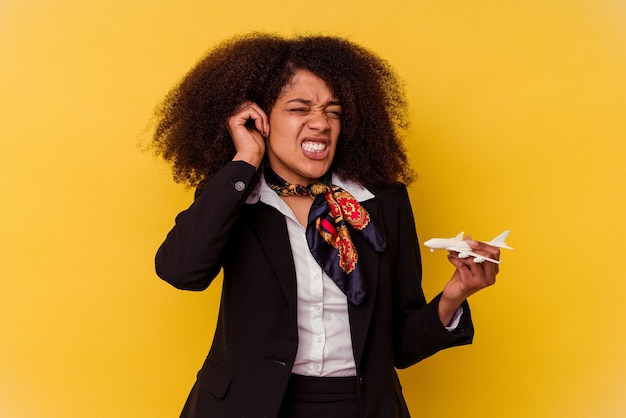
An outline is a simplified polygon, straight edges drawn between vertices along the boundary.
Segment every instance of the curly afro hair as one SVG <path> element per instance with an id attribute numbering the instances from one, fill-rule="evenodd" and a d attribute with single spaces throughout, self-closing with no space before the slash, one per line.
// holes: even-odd
<path id="1" fill-rule="evenodd" d="M 391 186 L 400 182 L 407 184 L 413 180 L 413 173 L 408 163 L 402 139 L 407 126 L 404 91 L 390 66 L 384 60 L 362 47 L 344 39 L 330 36 L 300 36 L 288 38 L 270 34 L 251 33 L 226 40 L 209 51 L 168 94 L 155 111 L 156 123 L 152 144 L 157 154 L 171 164 L 175 181 L 194 186 L 209 179 L 234 157 L 235 149 L 227 128 L 227 120 L 245 100 L 256 102 L 267 114 L 297 70 L 307 70 L 325 81 L 342 105 L 341 129 L 336 154 L 330 170 L 342 177 L 369 187 Z"/>

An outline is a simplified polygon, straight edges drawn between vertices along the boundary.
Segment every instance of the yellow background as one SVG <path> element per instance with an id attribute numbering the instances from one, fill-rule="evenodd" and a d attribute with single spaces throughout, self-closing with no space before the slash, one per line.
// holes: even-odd
<path id="1" fill-rule="evenodd" d="M 286 34 L 309 32 L 343 35 L 381 54 L 392 63 L 406 83 L 411 113 L 410 157 L 421 178 L 410 189 L 420 237 L 452 236 L 463 230 L 484 241 L 510 227 L 513 252 L 505 252 L 498 284 L 471 299 L 477 331 L 474 345 L 443 352 L 400 374 L 415 417 L 626 417 L 626 342 L 624 304 L 626 273 L 626 3 L 620 0 L 332 1 L 142 1 L 1 0 L 0 13 L 0 417 L 177 417 L 211 341 L 220 286 L 198 293 L 178 291 L 158 279 L 153 272 L 153 254 L 172 224 L 174 216 L 191 202 L 191 192 L 171 181 L 168 167 L 137 148 L 154 106 L 213 43 L 240 32 L 267 30 Z M 430 298 L 442 288 L 452 270 L 443 253 L 424 253 L 425 289 Z"/>

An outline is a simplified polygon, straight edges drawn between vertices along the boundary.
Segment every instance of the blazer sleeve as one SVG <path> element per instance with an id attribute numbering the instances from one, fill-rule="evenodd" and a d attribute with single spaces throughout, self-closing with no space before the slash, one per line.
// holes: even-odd
<path id="1" fill-rule="evenodd" d="M 175 224 L 156 253 L 155 264 L 157 275 L 179 289 L 192 290 L 205 290 L 221 270 L 223 249 L 248 195 L 258 180 L 255 168 L 251 165 L 242 161 L 235 161 L 229 163 L 212 178 L 203 189 L 196 192 L 196 197 L 191 206 L 176 217 Z"/>
<path id="2" fill-rule="evenodd" d="M 468 303 L 463 302 L 463 314 L 458 326 L 449 332 L 439 319 L 438 305 L 441 293 L 427 303 L 421 285 L 422 269 L 418 238 L 415 229 L 414 217 L 406 188 L 403 188 L 398 215 L 398 245 L 393 289 L 394 295 L 394 356 L 396 368 L 406 368 L 429 356 L 445 348 L 471 343 L 474 331 Z"/>

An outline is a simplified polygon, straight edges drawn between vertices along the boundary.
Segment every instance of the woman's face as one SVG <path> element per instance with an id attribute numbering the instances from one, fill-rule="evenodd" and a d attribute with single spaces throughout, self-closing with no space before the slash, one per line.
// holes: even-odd
<path id="1" fill-rule="evenodd" d="M 266 152 L 270 166 L 280 176 L 290 183 L 305 184 L 313 183 L 327 172 L 334 157 L 341 126 L 341 105 L 322 79 L 305 70 L 298 70 L 284 89 L 272 108 L 269 116 L 270 132 L 266 145 Z"/>

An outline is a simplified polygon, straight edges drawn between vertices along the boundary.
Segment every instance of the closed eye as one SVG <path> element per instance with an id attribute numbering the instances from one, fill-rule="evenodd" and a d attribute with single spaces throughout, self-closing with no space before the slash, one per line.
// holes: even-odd
<path id="1" fill-rule="evenodd" d="M 326 114 L 331 118 L 335 118 L 337 119 L 341 118 L 342 113 L 341 109 L 332 108 L 326 110 Z"/>

